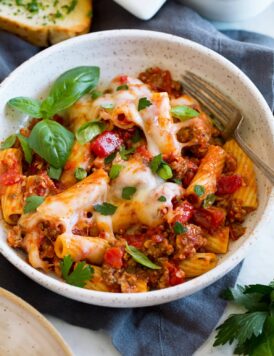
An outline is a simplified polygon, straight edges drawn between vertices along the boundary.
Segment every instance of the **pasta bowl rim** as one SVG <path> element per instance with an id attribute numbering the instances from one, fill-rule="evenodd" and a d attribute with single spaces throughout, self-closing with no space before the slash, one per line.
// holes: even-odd
<path id="1" fill-rule="evenodd" d="M 65 283 L 33 268 L 19 256 L 15 250 L 8 246 L 5 240 L 0 239 L 0 251 L 6 258 L 9 261 L 23 273 L 41 285 L 57 293 L 70 298 L 76 300 L 90 304 L 112 307 L 137 307 L 155 305 L 164 303 L 184 297 L 194 293 L 208 286 L 225 275 L 244 259 L 251 245 L 256 241 L 274 212 L 274 188 L 269 188 L 269 196 L 260 220 L 252 232 L 239 248 L 229 257 L 210 271 L 185 283 L 164 289 L 136 294 L 122 293 L 110 293 L 84 289 L 72 286 Z M 215 52 L 199 44 L 183 38 L 172 35 L 159 32 L 142 30 L 110 30 L 87 34 L 62 42 L 47 49 L 37 54 L 22 64 L 9 75 L 0 85 L 0 92 L 5 90 L 5 86 L 27 67 L 35 64 L 44 57 L 48 57 L 53 53 L 86 41 L 104 39 L 112 37 L 116 39 L 134 36 L 136 39 L 148 38 L 156 41 L 159 40 L 167 41 L 172 45 L 180 45 L 193 48 L 201 54 L 210 57 L 213 61 L 217 61 L 232 72 L 238 80 L 243 81 L 257 102 L 259 109 L 265 114 L 265 118 L 270 128 L 272 139 L 274 136 L 274 122 L 271 111 L 262 95 L 249 78 L 238 68 L 228 60 Z"/>

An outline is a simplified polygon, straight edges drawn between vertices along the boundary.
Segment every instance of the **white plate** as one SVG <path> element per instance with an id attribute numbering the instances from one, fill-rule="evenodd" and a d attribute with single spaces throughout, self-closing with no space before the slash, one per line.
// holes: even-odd
<path id="1" fill-rule="evenodd" d="M 273 164 L 274 148 L 274 123 L 271 111 L 261 94 L 251 81 L 233 64 L 221 56 L 205 47 L 191 41 L 171 35 L 156 32 L 135 30 L 116 30 L 95 33 L 82 36 L 63 42 L 41 52 L 15 70 L 0 86 L 0 140 L 12 133 L 24 122 L 25 116 L 6 109 L 6 103 L 10 98 L 23 95 L 31 97 L 38 97 L 46 92 L 56 77 L 68 69 L 80 65 L 97 65 L 101 67 L 101 82 L 107 84 L 115 75 L 122 74 L 136 75 L 147 67 L 159 66 L 170 70 L 175 78 L 179 79 L 185 70 L 190 70 L 209 80 L 235 101 L 242 111 L 246 119 L 243 129 L 243 133 L 246 140 L 266 161 Z M 217 267 L 205 274 L 186 283 L 165 289 L 146 293 L 130 294 L 107 293 L 82 289 L 66 284 L 58 279 L 34 269 L 25 260 L 22 254 L 9 247 L 6 241 L 6 232 L 4 224 L 0 224 L 0 252 L 21 271 L 31 278 L 49 289 L 66 296 L 87 303 L 115 307 L 133 307 L 159 304 L 180 298 L 191 294 L 209 285 L 227 273 L 245 257 L 250 246 L 260 237 L 263 228 L 273 218 L 274 198 L 274 190 L 261 174 L 257 171 L 259 194 L 259 207 L 256 212 L 250 214 L 245 224 L 247 228 L 246 234 L 237 241 L 231 244 L 229 252 L 221 258 Z"/>
<path id="2" fill-rule="evenodd" d="M 70 349 L 56 330 L 40 313 L 20 298 L 9 292 L 1 288 L 0 289 L 0 355 L 5 355 L 20 356 L 24 355 L 29 356 L 42 356 L 46 355 L 55 356 L 72 356 Z"/>

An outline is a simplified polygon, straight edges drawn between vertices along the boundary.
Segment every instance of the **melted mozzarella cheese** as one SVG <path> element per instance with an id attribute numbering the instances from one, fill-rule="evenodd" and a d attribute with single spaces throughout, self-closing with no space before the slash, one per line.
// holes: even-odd
<path id="1" fill-rule="evenodd" d="M 172 198 L 183 195 L 183 188 L 174 183 L 168 183 L 152 173 L 150 169 L 141 162 L 133 159 L 125 162 L 124 167 L 117 178 L 111 183 L 111 186 L 108 199 L 118 206 L 118 208 L 112 218 L 113 226 L 114 231 L 118 231 L 123 228 L 127 228 L 133 224 L 139 223 L 151 226 L 156 226 L 163 222 L 167 213 L 172 209 Z M 123 188 L 128 187 L 136 187 L 136 191 L 130 200 L 123 200 L 122 195 Z M 161 196 L 165 196 L 166 200 L 165 202 L 158 201 Z"/>

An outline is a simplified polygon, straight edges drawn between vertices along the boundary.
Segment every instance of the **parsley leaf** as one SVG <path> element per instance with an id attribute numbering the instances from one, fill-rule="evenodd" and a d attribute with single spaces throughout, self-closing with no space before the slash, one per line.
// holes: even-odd
<path id="1" fill-rule="evenodd" d="M 126 251 L 135 261 L 144 266 L 151 269 L 161 269 L 161 267 L 155 264 L 144 254 L 139 250 L 133 246 L 128 246 L 130 245 L 126 244 Z"/>
<path id="2" fill-rule="evenodd" d="M 26 198 L 24 209 L 23 208 L 24 213 L 28 213 L 36 211 L 39 206 L 44 202 L 45 198 L 41 196 L 38 196 L 34 195 Z"/>
<path id="3" fill-rule="evenodd" d="M 151 162 L 150 163 L 150 167 L 153 173 L 156 173 L 160 166 L 163 160 L 162 159 L 162 154 L 160 154 L 155 156 L 154 156 Z"/>
<path id="4" fill-rule="evenodd" d="M 60 262 L 60 266 L 63 278 L 64 278 L 66 282 L 70 284 L 76 286 L 81 287 L 83 288 L 88 280 L 90 280 L 94 272 L 94 269 L 89 265 L 88 265 L 84 262 L 78 262 L 75 267 L 71 273 L 69 273 L 73 264 L 73 261 L 70 255 L 68 255 L 64 257 L 63 261 Z"/>
<path id="5" fill-rule="evenodd" d="M 158 200 L 158 201 L 162 202 L 166 202 L 166 200 L 167 200 L 165 196 L 164 197 L 163 195 L 159 197 Z"/>
<path id="6" fill-rule="evenodd" d="M 151 162 L 150 163 L 150 167 L 153 173 L 157 173 L 158 176 L 165 180 L 172 178 L 173 174 L 172 170 L 168 164 L 162 159 L 162 154 L 160 154 L 155 156 L 154 156 Z"/>
<path id="7" fill-rule="evenodd" d="M 94 205 L 94 210 L 105 216 L 109 215 L 113 215 L 116 211 L 117 210 L 117 206 L 111 204 L 106 202 L 102 203 L 104 204 L 98 204 Z"/>
<path id="8" fill-rule="evenodd" d="M 214 346 L 223 345 L 228 342 L 231 343 L 237 338 L 238 343 L 242 344 L 252 337 L 253 335 L 258 336 L 262 333 L 263 329 L 264 323 L 267 317 L 267 312 L 251 312 L 253 313 L 238 314 L 234 314 L 229 317 L 224 323 L 217 328 L 218 332 L 215 342 L 214 341 Z"/>
<path id="9" fill-rule="evenodd" d="M 109 175 L 110 179 L 114 179 L 118 177 L 120 173 L 123 168 L 123 166 L 118 164 L 113 164 L 109 172 Z"/>
<path id="10" fill-rule="evenodd" d="M 185 121 L 191 118 L 196 117 L 199 115 L 199 112 L 189 107 L 182 105 L 172 107 L 170 112 L 172 116 L 176 118 L 182 120 L 180 121 Z"/>
<path id="11" fill-rule="evenodd" d="M 112 153 L 104 159 L 104 162 L 105 164 L 109 164 L 115 159 L 117 152 L 114 152 Z"/>
<path id="12" fill-rule="evenodd" d="M 133 147 L 132 147 L 128 149 L 125 148 L 125 146 L 121 146 L 120 151 L 119 150 L 120 155 L 123 160 L 128 160 L 129 158 L 128 156 L 133 153 L 134 153 L 136 149 Z"/>
<path id="13" fill-rule="evenodd" d="M 87 171 L 83 168 L 79 167 L 75 169 L 74 175 L 77 180 L 80 181 L 87 177 Z"/>
<path id="14" fill-rule="evenodd" d="M 197 196 L 200 197 L 204 195 L 205 191 L 205 190 L 204 186 L 200 185 L 195 185 L 194 187 L 194 191 Z"/>
<path id="15" fill-rule="evenodd" d="M 188 229 L 181 223 L 177 221 L 176 221 L 173 227 L 173 229 L 176 235 L 182 234 L 187 232 Z"/>
<path id="16" fill-rule="evenodd" d="M 124 90 L 128 90 L 129 89 L 128 85 L 124 84 L 119 86 L 116 88 L 116 91 Z"/>
<path id="17" fill-rule="evenodd" d="M 132 196 L 134 195 L 137 190 L 136 187 L 132 187 L 128 186 L 130 187 L 124 187 L 122 191 L 122 198 L 126 200 L 131 200 Z"/>
<path id="18" fill-rule="evenodd" d="M 139 99 L 138 107 L 138 111 L 140 111 L 152 105 L 152 103 L 145 97 Z"/>

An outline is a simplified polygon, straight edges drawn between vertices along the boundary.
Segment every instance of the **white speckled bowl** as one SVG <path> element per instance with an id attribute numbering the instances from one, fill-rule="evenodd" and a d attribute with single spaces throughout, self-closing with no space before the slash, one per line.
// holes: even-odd
<path id="1" fill-rule="evenodd" d="M 4 138 L 19 128 L 25 118 L 7 109 L 5 104 L 12 97 L 23 95 L 33 97 L 37 97 L 46 92 L 49 85 L 62 73 L 69 68 L 81 65 L 97 65 L 101 67 L 101 78 L 103 83 L 109 81 L 113 76 L 123 73 L 135 75 L 149 66 L 158 66 L 170 69 L 174 77 L 180 79 L 183 72 L 187 69 L 201 75 L 209 80 L 232 98 L 240 107 L 246 118 L 246 122 L 243 128 L 243 134 L 247 141 L 266 161 L 273 163 L 274 149 L 274 122 L 271 111 L 261 94 L 250 80 L 235 66 L 227 60 L 209 49 L 185 39 L 161 33 L 136 30 L 115 30 L 85 35 L 75 38 L 54 46 L 38 54 L 15 70 L 0 86 L 0 122 L 1 128 L 0 139 Z M 209 285 L 226 274 L 244 258 L 249 248 L 259 239 L 261 230 L 273 216 L 274 200 L 274 191 L 263 176 L 257 171 L 259 194 L 259 207 L 256 212 L 250 215 L 246 222 L 247 234 L 231 245 L 229 252 L 221 258 L 217 267 L 206 274 L 180 285 L 157 291 L 137 294 L 121 294 L 107 293 L 87 290 L 71 286 L 53 277 L 36 270 L 26 263 L 23 255 L 12 249 L 6 244 L 6 231 L 3 223 L 0 227 L 0 252 L 21 271 L 37 282 L 53 291 L 73 299 L 92 304 L 115 307 L 134 307 L 145 306 L 163 303 L 189 295 Z"/>

